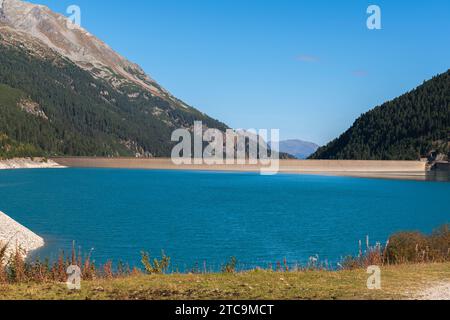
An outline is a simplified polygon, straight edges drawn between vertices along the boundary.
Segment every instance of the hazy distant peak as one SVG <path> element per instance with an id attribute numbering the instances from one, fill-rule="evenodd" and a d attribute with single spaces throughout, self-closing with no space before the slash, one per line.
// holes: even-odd
<path id="1" fill-rule="evenodd" d="M 279 142 L 279 149 L 278 151 L 282 152 L 287 153 L 300 159 L 305 159 L 315 152 L 316 152 L 319 147 L 318 145 L 312 142 L 309 142 L 296 139 L 292 139 Z"/>
<path id="2" fill-rule="evenodd" d="M 314 148 L 320 148 L 318 147 L 320 146 L 315 143 L 301 140 L 297 139 L 291 139 L 282 141 L 280 142 L 284 144 L 284 145 L 294 147 L 298 146 Z"/>

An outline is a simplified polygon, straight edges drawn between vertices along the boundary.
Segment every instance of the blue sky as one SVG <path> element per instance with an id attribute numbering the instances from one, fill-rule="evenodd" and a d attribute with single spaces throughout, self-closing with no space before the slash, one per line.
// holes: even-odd
<path id="1" fill-rule="evenodd" d="M 427 79 L 450 68 L 450 0 L 421 1 L 309 0 L 132 0 L 125 1 L 86 0 L 33 0 L 63 14 L 69 5 L 76 4 L 82 9 L 82 26 L 101 39 L 127 58 L 141 65 L 153 78 L 179 98 L 235 128 L 280 128 L 281 139 L 298 138 L 323 144 L 342 133 L 362 113 L 417 86 Z M 380 6 L 382 13 L 382 30 L 367 30 L 367 7 L 372 4 Z"/>

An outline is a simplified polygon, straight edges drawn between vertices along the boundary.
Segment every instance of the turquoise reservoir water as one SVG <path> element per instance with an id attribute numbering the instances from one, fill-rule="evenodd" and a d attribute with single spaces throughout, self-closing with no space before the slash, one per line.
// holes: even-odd
<path id="1" fill-rule="evenodd" d="M 208 268 L 217 269 L 231 256 L 236 256 L 242 267 L 264 266 L 285 259 L 291 263 L 306 263 L 310 256 L 319 255 L 320 260 L 335 262 L 345 255 L 358 253 L 358 240 L 369 235 L 372 242 L 378 241 L 385 242 L 390 233 L 401 230 L 417 230 L 428 232 L 440 225 L 450 221 L 450 182 L 424 182 L 293 175 L 261 176 L 257 174 L 95 169 L 62 169 L 58 170 L 24 170 L 0 171 L 0 209 L 45 238 L 48 245 L 39 252 L 39 256 L 55 258 L 60 249 L 68 250 L 74 239 L 85 253 L 94 248 L 92 255 L 97 262 L 104 262 L 109 259 L 126 261 L 133 265 L 139 265 L 141 250 L 149 251 L 153 255 L 159 255 L 162 249 L 172 258 L 172 265 L 180 270 L 187 270 L 198 264 L 202 269 L 205 262 Z"/>

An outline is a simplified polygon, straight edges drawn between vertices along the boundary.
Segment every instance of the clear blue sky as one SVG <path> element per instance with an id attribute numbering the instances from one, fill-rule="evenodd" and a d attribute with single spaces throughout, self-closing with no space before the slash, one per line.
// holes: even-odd
<path id="1" fill-rule="evenodd" d="M 71 3 L 82 8 L 82 26 L 128 58 L 139 64 L 156 80 L 179 98 L 235 128 L 280 128 L 282 139 L 299 138 L 324 144 L 344 131 L 362 113 L 417 86 L 427 79 L 450 68 L 450 1 L 358 0 L 149 0 L 107 1 L 103 0 L 32 0 L 63 14 Z M 371 31 L 366 28 L 367 8 L 371 4 L 380 5 L 382 12 L 382 30 Z"/>

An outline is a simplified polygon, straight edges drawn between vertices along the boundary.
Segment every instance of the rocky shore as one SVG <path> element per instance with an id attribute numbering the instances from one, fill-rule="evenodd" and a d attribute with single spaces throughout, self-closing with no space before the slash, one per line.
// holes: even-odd
<path id="1" fill-rule="evenodd" d="M 0 211 L 0 248 L 7 244 L 6 257 L 8 257 L 18 249 L 19 247 L 24 258 L 32 251 L 40 248 L 44 246 L 44 239 L 37 235 L 8 216 Z M 6 263 L 3 260 L 2 263 Z"/>
<path id="2" fill-rule="evenodd" d="M 0 160 L 0 170 L 5 169 L 3 170 L 10 169 L 27 169 L 48 168 L 62 168 L 62 166 L 52 160 L 48 159 L 40 158 L 14 158 L 16 159 Z"/>

